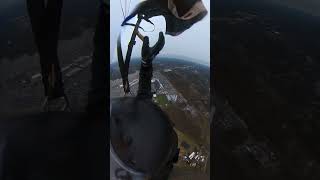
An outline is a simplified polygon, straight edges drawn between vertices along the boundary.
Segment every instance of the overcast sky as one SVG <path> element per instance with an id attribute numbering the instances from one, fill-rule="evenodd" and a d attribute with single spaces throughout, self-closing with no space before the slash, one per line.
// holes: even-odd
<path id="1" fill-rule="evenodd" d="M 320 16 L 320 0 L 265 0 L 263 1 L 278 3 L 282 4 L 286 6 L 304 11 L 310 13 L 314 15 Z M 26 0 L 0 0 L 0 10 L 6 9 L 12 7 L 18 3 L 25 3 Z M 113 6 L 111 6 L 113 10 L 121 12 L 121 9 L 118 8 L 121 8 L 117 6 L 121 5 L 119 3 L 120 0 L 115 0 L 110 0 L 112 5 Z M 137 0 L 130 0 L 133 1 L 139 1 Z M 126 0 L 121 0 L 122 1 L 124 2 Z M 255 0 L 258 1 L 260 0 Z M 89 0 L 91 1 L 93 0 Z M 209 0 L 205 0 L 207 1 Z"/>
<path id="2" fill-rule="evenodd" d="M 203 20 L 196 24 L 191 28 L 179 36 L 177 37 L 166 36 L 166 45 L 160 55 L 174 55 L 181 56 L 179 55 L 190 57 L 198 60 L 205 64 L 209 63 L 209 59 L 210 55 L 209 51 L 210 45 L 209 39 L 210 35 L 209 22 L 209 15 Z M 302 11 L 316 16 L 320 16 L 320 0 L 260 0 L 264 1 L 282 5 Z M 123 20 L 123 16 L 121 11 L 120 0 L 111 0 L 111 19 L 110 23 L 111 27 L 111 47 L 114 53 L 112 53 L 110 58 L 114 61 L 116 58 L 114 57 L 115 53 L 115 49 L 116 41 L 117 36 L 120 31 L 120 24 Z M 146 35 L 150 36 L 152 42 L 155 42 L 159 31 L 164 31 L 165 29 L 164 18 L 158 17 L 151 20 L 156 24 L 156 28 L 154 32 L 144 33 Z M 126 28 L 121 30 L 123 34 L 122 44 L 124 53 L 126 52 L 126 43 L 127 43 L 132 31 L 132 28 Z M 139 57 L 141 48 L 141 42 L 137 40 L 137 44 L 134 48 L 133 57 Z M 210 13 L 210 0 L 203 0 L 203 1 Z M 131 10 L 140 0 L 132 0 Z M 151 30 L 154 28 L 146 24 L 142 24 L 147 30 Z M 121 0 L 123 3 L 127 0 Z"/>
<path id="3" fill-rule="evenodd" d="M 199 63 L 206 64 L 208 65 L 210 60 L 210 0 L 203 0 L 204 4 L 206 7 L 209 13 L 203 20 L 195 24 L 189 29 L 184 32 L 180 35 L 175 37 L 167 35 L 165 37 L 166 43 L 163 49 L 158 56 L 179 56 L 188 57 L 199 61 Z M 120 0 L 111 0 L 111 19 L 110 23 L 111 31 L 111 40 L 110 44 L 111 50 L 111 56 L 112 62 L 116 61 L 116 41 L 118 33 L 122 31 L 122 45 L 123 51 L 125 56 L 127 45 L 132 32 L 133 27 L 126 27 L 120 29 L 120 24 L 123 20 L 123 17 L 120 4 Z M 152 32 L 145 32 L 141 31 L 142 34 L 150 37 L 150 44 L 153 45 L 157 41 L 158 37 L 158 33 L 161 31 L 165 32 L 165 22 L 164 17 L 161 16 L 150 19 L 155 25 L 155 30 Z M 132 57 L 141 57 L 141 47 L 142 43 L 137 37 L 137 43 L 134 47 Z M 154 27 L 151 25 L 146 23 L 142 23 L 142 27 L 147 31 L 152 31 Z M 139 3 L 139 0 L 132 0 L 131 9 L 132 10 L 136 3 Z M 121 0 L 123 7 L 125 0 Z M 136 19 L 133 19 L 132 22 L 136 22 Z"/>
<path id="4" fill-rule="evenodd" d="M 303 11 L 304 12 L 317 16 L 320 16 L 320 0 L 266 0 L 264 1 L 271 2 L 272 2 L 276 4 L 280 4 L 288 7 Z"/>
<path id="5" fill-rule="evenodd" d="M 204 63 L 208 63 L 210 55 L 209 54 L 209 38 L 210 34 L 209 23 L 209 14 L 201 21 L 196 24 L 184 33 L 177 37 L 166 36 L 166 44 L 161 54 L 164 55 L 178 55 L 189 56 L 192 58 L 198 59 Z M 120 2 L 123 2 L 123 7 L 125 1 L 129 2 L 130 0 L 110 0 L 111 8 L 111 19 L 110 23 L 111 29 L 111 39 L 110 43 L 111 47 L 111 52 L 115 52 L 116 39 L 118 34 L 120 31 L 120 24 L 123 20 L 123 16 L 121 10 Z M 285 6 L 299 10 L 318 16 L 320 16 L 320 0 L 260 0 L 263 1 L 272 2 L 276 4 L 281 4 Z M 165 29 L 164 20 L 161 16 L 156 18 L 152 19 L 156 26 L 155 32 L 149 32 L 143 34 L 150 36 L 152 42 L 154 43 L 160 30 L 164 31 Z M 25 4 L 26 0 L 0 0 L 0 16 L 3 10 L 11 10 L 16 9 L 17 5 Z M 141 48 L 141 42 L 137 41 L 137 46 L 135 46 L 133 56 L 139 57 Z M 131 32 L 129 30 L 133 28 L 125 28 L 127 29 L 122 29 L 123 37 L 128 36 Z M 140 1 L 138 0 L 131 0 L 130 10 Z M 210 13 L 210 0 L 203 0 Z M 125 52 L 126 46 L 128 39 L 123 38 L 123 48 Z M 151 30 L 154 28 L 152 26 L 144 24 L 147 30 Z M 111 58 L 113 57 L 114 53 L 111 53 Z M 77 7 L 75 4 L 75 8 Z"/>

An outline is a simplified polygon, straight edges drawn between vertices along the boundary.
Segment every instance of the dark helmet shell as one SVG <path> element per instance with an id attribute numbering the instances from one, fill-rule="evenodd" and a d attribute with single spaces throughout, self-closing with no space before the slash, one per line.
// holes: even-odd
<path id="1" fill-rule="evenodd" d="M 111 108 L 110 135 L 111 144 L 115 152 L 121 160 L 124 163 L 131 168 L 150 175 L 158 174 L 161 169 L 169 163 L 177 152 L 177 137 L 172 125 L 167 116 L 162 110 L 149 99 L 142 99 L 131 97 L 125 97 L 111 100 Z"/>

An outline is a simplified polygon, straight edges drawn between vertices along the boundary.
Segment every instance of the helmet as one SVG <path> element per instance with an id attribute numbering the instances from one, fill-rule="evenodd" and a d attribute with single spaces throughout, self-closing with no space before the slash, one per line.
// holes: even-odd
<path id="1" fill-rule="evenodd" d="M 166 114 L 156 105 L 149 99 L 144 99 L 136 97 L 124 97 L 111 100 L 110 137 L 110 167 L 111 179 L 120 179 L 126 177 L 130 179 L 142 179 L 163 180 L 167 178 L 175 162 L 177 161 L 179 149 L 177 147 L 177 136 Z"/>

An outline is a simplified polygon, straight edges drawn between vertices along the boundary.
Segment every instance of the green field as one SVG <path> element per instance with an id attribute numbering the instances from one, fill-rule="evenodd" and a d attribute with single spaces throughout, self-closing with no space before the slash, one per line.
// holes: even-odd
<path id="1" fill-rule="evenodd" d="M 164 107 L 169 104 L 169 102 L 166 96 L 167 95 L 161 94 L 160 95 L 156 95 L 158 96 L 154 98 L 154 100 L 159 106 Z"/>

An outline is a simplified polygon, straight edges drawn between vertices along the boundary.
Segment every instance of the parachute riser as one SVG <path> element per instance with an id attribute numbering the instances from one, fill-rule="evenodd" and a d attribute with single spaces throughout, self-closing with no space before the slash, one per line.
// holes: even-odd
<path id="1" fill-rule="evenodd" d="M 140 24 L 142 21 L 142 16 L 140 15 L 138 15 L 138 20 L 136 24 L 132 35 L 130 41 L 128 45 L 128 48 L 126 56 L 126 63 L 129 63 L 125 65 L 129 66 L 130 61 L 132 53 L 133 48 L 136 43 L 135 39 L 139 32 L 139 28 Z"/>
<path id="2" fill-rule="evenodd" d="M 131 57 L 133 48 L 136 43 L 136 40 L 135 40 L 137 36 L 142 40 L 143 40 L 143 36 L 140 34 L 139 29 L 141 23 L 144 18 L 143 19 L 143 15 L 139 14 L 138 15 L 138 19 L 133 32 L 131 38 L 129 42 L 125 60 L 125 62 L 123 62 L 123 58 L 121 50 L 121 45 L 119 46 L 118 44 L 118 60 L 121 73 L 123 82 L 123 86 L 125 94 L 128 94 L 130 91 L 130 87 L 128 79 L 128 74 L 130 62 Z M 118 41 L 118 43 L 121 43 L 121 41 Z M 119 49 L 120 47 L 120 51 Z"/>

